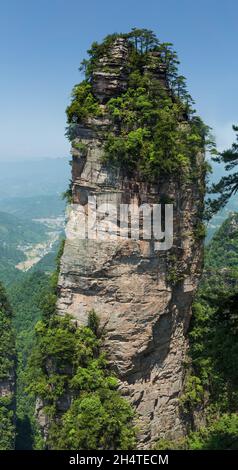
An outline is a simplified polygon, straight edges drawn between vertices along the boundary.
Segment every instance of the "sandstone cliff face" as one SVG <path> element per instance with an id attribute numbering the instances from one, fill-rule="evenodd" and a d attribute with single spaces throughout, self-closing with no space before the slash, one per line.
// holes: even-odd
<path id="1" fill-rule="evenodd" d="M 199 220 L 202 181 L 180 183 L 176 177 L 150 185 L 140 181 L 128 179 L 119 172 L 101 163 L 103 153 L 104 135 L 108 128 L 109 123 L 105 117 L 88 121 L 84 126 L 78 126 L 76 141 L 84 144 L 84 152 L 78 150 L 73 144 L 73 202 L 78 205 L 69 212 L 66 243 L 61 263 L 59 282 L 59 296 L 57 308 L 60 315 L 71 314 L 79 324 L 85 324 L 90 310 L 94 309 L 100 318 L 100 323 L 105 335 L 105 346 L 111 364 L 121 380 L 121 391 L 135 407 L 138 415 L 139 439 L 139 448 L 149 448 L 158 437 L 177 438 L 185 432 L 179 410 L 179 398 L 182 389 L 184 374 L 183 362 L 185 358 L 187 346 L 186 333 L 191 314 L 191 305 L 200 275 L 202 254 L 202 243 L 195 235 Z M 112 241 L 84 240 L 76 236 L 82 232 L 82 211 L 90 211 L 88 200 L 89 195 L 96 195 L 98 204 L 111 202 L 117 205 L 121 203 L 159 203 L 165 196 L 174 201 L 174 239 L 172 248 L 167 251 L 155 251 L 154 240 L 127 240 L 122 238 Z M 94 74 L 94 93 L 99 97 L 102 108 L 107 98 L 119 94 L 126 86 L 126 64 L 127 54 L 125 42 L 121 39 L 116 42 L 107 63 L 107 72 L 99 71 Z M 163 69 L 155 70 L 159 79 L 165 83 Z M 201 165 L 204 156 L 197 155 L 197 167 Z"/>

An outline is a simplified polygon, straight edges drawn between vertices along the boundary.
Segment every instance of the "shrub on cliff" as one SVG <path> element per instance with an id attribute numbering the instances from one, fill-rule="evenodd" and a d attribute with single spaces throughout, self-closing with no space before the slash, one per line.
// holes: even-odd
<path id="1" fill-rule="evenodd" d="M 85 81 L 79 84 L 74 86 L 72 93 L 72 102 L 68 107 L 66 111 L 68 119 L 68 122 L 72 122 L 79 123 L 85 119 L 91 116 L 97 117 L 96 116 L 100 115 L 100 108 L 97 102 L 92 93 L 91 85 Z"/>

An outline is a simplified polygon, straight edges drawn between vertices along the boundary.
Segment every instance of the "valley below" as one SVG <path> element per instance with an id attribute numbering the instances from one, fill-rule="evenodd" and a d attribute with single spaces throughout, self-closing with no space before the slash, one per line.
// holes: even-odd
<path id="1" fill-rule="evenodd" d="M 40 243 L 25 245 L 27 246 L 18 246 L 18 249 L 23 252 L 25 259 L 26 260 L 22 261 L 15 266 L 18 270 L 26 272 L 34 266 L 40 261 L 47 255 L 52 252 L 59 241 L 64 229 L 64 216 L 48 219 L 33 219 L 37 223 L 41 223 L 45 226 L 47 230 L 45 235 L 46 239 Z"/>

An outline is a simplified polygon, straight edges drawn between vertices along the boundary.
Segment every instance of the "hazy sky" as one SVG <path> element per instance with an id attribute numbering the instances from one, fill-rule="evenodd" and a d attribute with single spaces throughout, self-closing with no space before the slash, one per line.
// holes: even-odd
<path id="1" fill-rule="evenodd" d="M 100 41 L 105 35 L 115 32 L 126 32 L 135 26 L 153 29 L 162 41 L 172 41 L 181 61 L 181 73 L 187 77 L 189 90 L 196 101 L 196 108 L 204 120 L 213 127 L 219 146 L 223 147 L 229 145 L 233 138 L 231 124 L 238 122 L 238 100 L 237 89 L 238 67 L 237 51 L 238 21 L 238 1 L 231 0 L 125 0 L 0 0 L 0 57 L 1 63 L 0 86 L 0 160 L 68 156 L 70 146 L 64 136 L 65 120 L 65 109 L 69 99 L 72 86 L 81 80 L 78 67 L 91 43 L 95 40 Z"/>

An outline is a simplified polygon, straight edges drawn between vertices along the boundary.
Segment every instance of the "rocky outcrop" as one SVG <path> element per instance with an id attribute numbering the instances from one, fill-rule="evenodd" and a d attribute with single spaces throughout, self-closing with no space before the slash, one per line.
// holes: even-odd
<path id="1" fill-rule="evenodd" d="M 93 73 L 92 81 L 93 91 L 94 94 L 101 103 L 105 102 L 109 99 L 114 96 L 118 96 L 122 92 L 126 90 L 127 86 L 128 70 L 127 66 L 128 54 L 128 48 L 125 42 L 122 38 L 118 38 L 115 42 L 109 54 L 108 54 L 101 58 L 98 65 L 96 70 Z"/>
<path id="2" fill-rule="evenodd" d="M 11 374 L 9 374 L 9 378 L 1 380 L 0 383 L 0 397 L 3 398 L 7 398 L 12 396 L 15 390 L 15 376 L 14 372 L 11 372 Z"/>
<path id="3" fill-rule="evenodd" d="M 203 181 L 198 178 L 196 182 L 183 182 L 176 176 L 152 185 L 136 179 L 129 179 L 118 170 L 102 163 L 104 136 L 109 124 L 106 116 L 91 120 L 77 128 L 77 137 L 72 148 L 73 162 L 73 205 L 69 213 L 67 235 L 59 279 L 59 296 L 57 308 L 60 315 L 71 314 L 79 324 L 86 324 L 90 310 L 94 309 L 100 318 L 100 324 L 105 336 L 105 347 L 112 367 L 120 378 L 122 394 L 135 406 L 138 418 L 140 448 L 149 448 L 158 437 L 177 438 L 185 432 L 179 408 L 179 402 L 184 376 L 183 364 L 187 348 L 186 333 L 191 314 L 191 306 L 201 270 L 202 241 L 196 238 L 196 231 L 200 218 L 200 204 Z M 122 237 L 112 240 L 82 239 L 83 213 L 88 217 L 90 212 L 90 196 L 96 196 L 98 205 L 112 203 L 117 207 L 121 204 L 162 203 L 166 198 L 174 203 L 174 231 L 173 246 L 168 251 L 156 251 L 155 241 L 126 239 Z M 126 87 L 126 66 L 127 54 L 125 41 L 121 38 L 112 50 L 107 63 L 108 70 L 94 73 L 93 91 L 100 99 L 102 108 L 109 96 L 116 95 Z M 165 83 L 164 71 L 160 69 L 157 73 L 159 79 Z M 203 160 L 203 155 L 196 155 L 198 170 Z M 83 143 L 84 151 L 77 149 L 77 142 Z"/>

